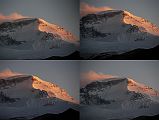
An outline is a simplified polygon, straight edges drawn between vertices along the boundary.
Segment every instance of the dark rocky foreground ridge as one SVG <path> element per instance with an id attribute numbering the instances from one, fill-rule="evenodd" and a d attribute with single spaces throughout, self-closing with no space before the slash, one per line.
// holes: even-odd
<path id="1" fill-rule="evenodd" d="M 158 115 L 152 116 L 140 116 L 133 119 L 131 120 L 159 120 L 159 113 Z"/>
<path id="2" fill-rule="evenodd" d="M 100 60 L 105 60 L 103 59 L 112 60 L 116 60 L 114 59 L 123 60 L 125 59 L 130 60 L 146 60 L 144 59 L 148 60 L 159 59 L 159 55 L 158 53 L 159 49 L 159 45 L 153 48 L 147 49 L 136 49 L 122 54 L 114 55 L 110 55 L 106 53 L 102 53 L 98 55 L 95 55 L 93 58 L 93 56 L 89 59 Z"/>
<path id="3" fill-rule="evenodd" d="M 79 116 L 79 111 L 77 111 L 73 109 L 69 109 L 65 111 L 65 112 L 57 114 L 52 114 L 50 113 L 39 116 L 31 119 L 27 119 L 22 117 L 18 118 L 14 118 L 8 119 L 6 120 L 79 120 L 80 119 Z M 0 120 L 2 120 L 1 118 Z"/>
<path id="4" fill-rule="evenodd" d="M 69 55 L 61 57 L 57 56 L 53 56 L 45 59 L 46 60 L 80 60 L 81 59 L 80 56 L 80 52 L 78 51 L 76 51 L 74 52 Z"/>

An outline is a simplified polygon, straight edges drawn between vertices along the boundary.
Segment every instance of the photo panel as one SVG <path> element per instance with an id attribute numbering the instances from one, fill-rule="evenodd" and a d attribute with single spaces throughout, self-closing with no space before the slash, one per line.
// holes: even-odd
<path id="1" fill-rule="evenodd" d="M 80 89 L 80 120 L 157 120 L 159 116 L 159 90 L 158 86 L 159 84 L 158 77 L 159 65 L 159 61 L 81 61 L 81 67 L 80 71 L 81 75 L 80 82 L 81 82 Z"/>
<path id="2" fill-rule="evenodd" d="M 79 4 L 78 0 L 26 0 L 0 0 L 0 58 L 2 60 L 18 60 L 16 59 L 25 60 L 31 59 L 38 60 L 51 60 L 49 59 L 61 60 L 79 59 Z"/>
<path id="3" fill-rule="evenodd" d="M 16 60 L 8 61 L 2 61 L 1 59 L 0 64 L 0 120 L 39 120 L 79 120 L 79 81 L 79 61 L 14 61 Z"/>
<path id="4" fill-rule="evenodd" d="M 80 50 L 82 59 L 91 60 L 149 60 L 154 60 L 159 59 L 159 55 L 157 52 L 159 49 L 159 19 L 158 21 L 159 16 L 157 11 L 159 11 L 158 5 L 159 1 L 157 0 L 100 0 L 80 0 L 80 32 L 81 48 Z"/>

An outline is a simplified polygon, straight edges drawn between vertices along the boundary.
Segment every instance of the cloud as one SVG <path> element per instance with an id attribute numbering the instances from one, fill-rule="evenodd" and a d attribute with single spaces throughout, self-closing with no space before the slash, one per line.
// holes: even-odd
<path id="1" fill-rule="evenodd" d="M 82 87 L 90 83 L 91 82 L 99 80 L 101 80 L 109 78 L 113 78 L 116 77 L 108 74 L 99 73 L 92 71 L 90 71 L 86 73 L 81 73 L 81 87 Z"/>
<path id="2" fill-rule="evenodd" d="M 28 17 L 29 16 L 24 16 L 18 13 L 15 12 L 11 14 L 6 16 L 7 15 L 5 15 L 1 13 L 0 14 L 0 20 L 1 22 L 4 21 L 14 20 Z"/>
<path id="3" fill-rule="evenodd" d="M 102 7 L 96 7 L 83 2 L 80 4 L 80 15 L 81 17 L 86 15 L 89 14 L 90 14 L 103 11 L 112 10 L 112 8 L 106 6 Z"/>
<path id="4" fill-rule="evenodd" d="M 20 73 L 14 72 L 9 69 L 4 69 L 6 70 L 0 71 L 0 76 L 1 80 L 3 78 L 5 78 L 18 75 L 23 75 Z"/>

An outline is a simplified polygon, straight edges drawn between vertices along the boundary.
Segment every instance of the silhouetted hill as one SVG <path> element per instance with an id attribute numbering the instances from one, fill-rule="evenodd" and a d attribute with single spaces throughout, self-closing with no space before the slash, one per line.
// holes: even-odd
<path id="1" fill-rule="evenodd" d="M 159 120 L 159 115 L 154 115 L 156 116 L 143 116 L 137 117 L 131 120 Z"/>
<path id="2" fill-rule="evenodd" d="M 79 115 L 79 111 L 73 109 L 69 109 L 65 111 L 65 112 L 57 114 L 52 114 L 50 113 L 39 116 L 31 119 L 28 119 L 24 117 L 19 117 L 8 119 L 0 119 L 1 120 L 79 120 L 80 119 Z"/>
<path id="3" fill-rule="evenodd" d="M 80 58 L 80 52 L 78 51 L 76 51 L 71 54 L 67 56 L 61 57 L 57 56 L 53 56 L 45 59 L 46 60 L 79 60 Z"/>
<path id="4" fill-rule="evenodd" d="M 159 59 L 159 55 L 158 53 L 159 49 L 159 45 L 155 47 L 150 49 L 137 49 L 121 54 L 117 55 L 113 55 L 111 56 L 106 54 L 108 53 L 102 53 L 97 56 L 91 59 L 101 60 L 100 59 L 102 60 L 104 59 L 111 60 L 126 60 L 124 59 L 129 60 L 154 60 Z"/>
<path id="5" fill-rule="evenodd" d="M 79 112 L 75 110 L 71 109 L 68 109 L 68 110 L 62 113 L 58 114 L 47 114 L 31 119 L 32 120 L 79 120 Z"/>

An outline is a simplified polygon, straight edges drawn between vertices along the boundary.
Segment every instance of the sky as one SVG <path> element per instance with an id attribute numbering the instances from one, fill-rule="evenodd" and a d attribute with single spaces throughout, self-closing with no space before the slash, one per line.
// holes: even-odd
<path id="1" fill-rule="evenodd" d="M 41 18 L 48 22 L 53 23 L 59 25 L 63 27 L 78 37 L 79 35 L 79 1 L 77 0 L 0 0 L 0 14 L 7 15 L 14 13 L 16 13 L 20 14 L 24 16 L 28 16 L 32 17 Z"/>
<path id="2" fill-rule="evenodd" d="M 95 9 L 94 7 L 98 8 L 98 9 L 102 7 L 106 7 L 106 6 L 114 9 L 125 10 L 126 10 L 132 13 L 137 16 L 139 16 L 146 19 L 150 21 L 158 26 L 159 26 L 159 15 L 158 13 L 159 9 L 158 4 L 159 6 L 159 0 L 81 0 L 81 3 L 85 3 L 81 5 L 82 8 L 84 4 L 91 6 L 89 7 Z"/>
<path id="3" fill-rule="evenodd" d="M 69 94 L 77 100 L 79 100 L 79 80 L 80 82 L 79 73 L 79 65 L 78 61 L 40 61 L 32 60 L 34 61 L 24 61 L 14 60 L 10 61 L 4 60 L 6 61 L 1 60 L 0 63 L 0 71 L 2 71 L 8 69 L 12 70 L 13 72 L 25 74 L 31 75 L 35 75 L 44 80 L 50 82 L 54 83 L 58 85 L 68 91 Z"/>
<path id="4" fill-rule="evenodd" d="M 83 61 L 81 62 L 81 66 L 80 71 L 81 69 L 81 74 L 84 74 L 85 72 L 85 76 L 89 77 L 90 73 L 93 75 L 95 76 L 93 77 L 100 78 L 110 76 L 111 78 L 111 75 L 114 76 L 124 77 L 128 77 L 135 80 L 137 82 L 142 83 L 151 87 L 159 91 L 159 61 L 122 61 L 115 60 L 117 61 L 112 61 L 106 60 L 108 61 Z M 93 80 L 92 77 L 91 79 Z"/>

